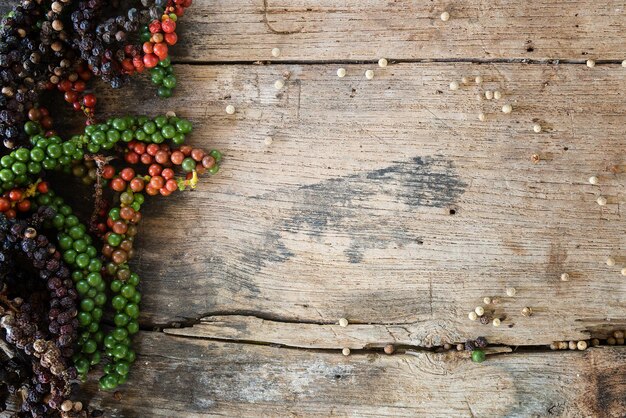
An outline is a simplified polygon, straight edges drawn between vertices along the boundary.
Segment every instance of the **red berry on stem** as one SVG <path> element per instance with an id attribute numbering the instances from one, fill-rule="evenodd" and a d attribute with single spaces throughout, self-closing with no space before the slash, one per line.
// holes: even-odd
<path id="1" fill-rule="evenodd" d="M 126 182 L 122 179 L 119 177 L 117 177 L 112 180 L 110 184 L 112 189 L 115 191 L 119 192 L 123 192 L 126 188 Z"/>
<path id="2" fill-rule="evenodd" d="M 120 175 L 121 178 L 126 181 L 129 182 L 135 177 L 135 173 L 133 169 L 129 167 L 128 167 L 121 170 Z"/>
<path id="3" fill-rule="evenodd" d="M 146 149 L 146 152 L 151 156 L 155 156 L 159 150 L 159 146 L 156 144 L 149 144 Z"/>
<path id="4" fill-rule="evenodd" d="M 17 201 L 21 200 L 23 196 L 23 192 L 19 189 L 14 189 L 9 192 L 9 199 L 12 201 Z"/>
<path id="5" fill-rule="evenodd" d="M 167 44 L 171 46 L 175 45 L 176 44 L 178 39 L 176 33 L 167 33 L 164 35 L 164 39 Z"/>
<path id="6" fill-rule="evenodd" d="M 73 89 L 78 92 L 83 92 L 86 88 L 86 83 L 82 80 L 78 80 L 74 82 Z"/>
<path id="7" fill-rule="evenodd" d="M 77 100 L 78 96 L 78 95 L 76 92 L 72 91 L 66 91 L 64 95 L 64 98 L 66 102 L 71 103 L 75 102 Z"/>
<path id="8" fill-rule="evenodd" d="M 143 60 L 144 64 L 146 68 L 154 68 L 159 63 L 159 59 L 155 54 L 151 53 L 149 54 L 144 55 Z"/>
<path id="9" fill-rule="evenodd" d="M 157 20 L 153 20 L 149 25 L 149 32 L 153 34 L 161 31 L 161 22 L 160 22 Z"/>
<path id="10" fill-rule="evenodd" d="M 29 211 L 31 207 L 31 203 L 30 200 L 26 199 L 17 203 L 17 209 L 21 212 L 27 212 Z"/>
<path id="11" fill-rule="evenodd" d="M 138 177 L 133 179 L 132 179 L 130 183 L 130 187 L 133 192 L 141 192 L 144 188 L 144 180 Z"/>
<path id="12" fill-rule="evenodd" d="M 95 107 L 97 101 L 95 95 L 91 94 L 86 94 L 83 99 L 83 103 L 86 107 L 93 108 Z"/>
<path id="13" fill-rule="evenodd" d="M 154 45 L 154 53 L 158 56 L 160 60 L 164 60 L 168 55 L 168 49 L 167 44 L 163 43 L 158 43 Z"/>
<path id="14" fill-rule="evenodd" d="M 44 194 L 48 193 L 49 189 L 49 185 L 48 183 L 44 181 L 45 182 L 40 182 L 37 186 L 37 188 L 38 192 Z"/>
<path id="15" fill-rule="evenodd" d="M 129 163 L 130 164 L 137 164 L 139 161 L 139 155 L 136 153 L 131 151 L 131 152 L 126 153 L 125 157 L 125 161 Z"/>
<path id="16" fill-rule="evenodd" d="M 173 170 L 170 168 L 166 168 L 162 170 L 161 175 L 163 177 L 167 180 L 171 179 L 173 178 L 175 174 Z"/>
<path id="17" fill-rule="evenodd" d="M 11 206 L 10 200 L 5 197 L 0 197 L 0 212 L 5 212 L 9 210 L 10 210 Z"/>
<path id="18" fill-rule="evenodd" d="M 148 169 L 148 174 L 151 176 L 158 176 L 161 174 L 162 170 L 162 166 L 158 164 L 152 164 Z"/>
<path id="19" fill-rule="evenodd" d="M 145 153 L 141 155 L 140 160 L 142 164 L 147 165 L 152 164 L 153 162 L 153 157 L 146 153 Z"/>
<path id="20" fill-rule="evenodd" d="M 144 42 L 142 48 L 143 52 L 146 54 L 150 54 L 154 52 L 154 44 L 151 42 Z"/>
<path id="21" fill-rule="evenodd" d="M 171 33 L 175 31 L 176 27 L 176 22 L 170 18 L 166 18 L 161 24 L 161 26 L 163 30 L 163 32 L 167 33 Z"/>
<path id="22" fill-rule="evenodd" d="M 146 152 L 146 145 L 143 143 L 140 142 L 135 145 L 134 150 L 137 153 L 141 155 L 142 154 Z"/>
<path id="23" fill-rule="evenodd" d="M 113 166 L 109 165 L 105 165 L 102 170 L 102 177 L 108 180 L 113 178 L 115 174 L 115 169 Z"/>
<path id="24" fill-rule="evenodd" d="M 166 183 L 165 184 L 165 188 L 171 192 L 176 191 L 178 188 L 177 182 L 176 181 L 172 179 L 168 179 Z"/>

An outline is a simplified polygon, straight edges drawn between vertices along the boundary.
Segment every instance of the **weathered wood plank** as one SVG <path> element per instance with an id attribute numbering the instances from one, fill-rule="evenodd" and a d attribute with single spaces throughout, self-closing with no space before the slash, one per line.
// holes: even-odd
<path id="1" fill-rule="evenodd" d="M 620 61 L 626 58 L 626 44 L 622 36 L 626 29 L 625 6 L 622 0 L 595 1 L 591 0 L 536 0 L 521 2 L 513 0 L 474 0 L 422 2 L 407 0 L 371 0 L 345 3 L 328 0 L 196 0 L 184 17 L 179 29 L 181 42 L 173 50 L 177 61 L 188 62 L 262 61 L 310 61 L 377 60 L 381 57 L 399 60 L 434 59 L 556 59 L 585 60 L 589 58 Z M 9 9 L 12 0 L 0 0 L 0 14 Z M 440 14 L 447 10 L 451 16 L 448 22 L 441 21 Z M 280 57 L 274 58 L 270 52 L 275 46 L 281 49 Z"/>
<path id="2" fill-rule="evenodd" d="M 518 58 L 541 59 L 549 58 L 583 60 L 588 58 L 622 60 L 626 58 L 626 44 L 623 40 L 626 23 L 623 0 L 614 0 L 599 2 L 591 0 L 535 0 L 531 1 L 499 0 L 495 1 L 475 0 L 447 1 L 375 0 L 342 3 L 330 0 L 196 0 L 185 16 L 181 26 L 182 42 L 176 50 L 178 60 L 206 62 L 212 61 L 299 60 L 377 60 L 381 57 L 396 59 L 497 59 Z M 447 10 L 451 16 L 448 22 L 441 21 L 440 14 Z M 271 51 L 276 46 L 282 50 L 279 58 L 272 57 Z"/>
<path id="3" fill-rule="evenodd" d="M 197 129 L 191 142 L 207 147 L 215 146 L 226 152 L 223 172 L 190 195 L 173 197 L 148 206 L 135 265 L 144 277 L 144 324 L 160 324 L 222 314 L 249 314 L 268 319 L 329 324 L 344 316 L 354 323 L 412 324 L 423 328 L 435 323 L 431 338 L 453 339 L 484 334 L 492 341 L 515 345 L 585 338 L 589 330 L 626 316 L 626 289 L 619 271 L 626 261 L 621 254 L 626 236 L 621 218 L 624 195 L 624 174 L 611 172 L 610 166 L 624 163 L 626 103 L 621 92 L 626 88 L 626 74 L 621 67 L 548 66 L 511 64 L 477 65 L 463 64 L 401 64 L 379 71 L 371 82 L 361 77 L 367 66 L 349 65 L 346 79 L 338 79 L 330 66 L 211 67 L 179 66 L 180 88 L 166 106 L 193 120 Z M 101 115 L 163 111 L 150 90 L 140 87 L 122 91 L 114 105 L 100 109 Z M 505 319 L 500 329 L 467 320 L 467 315 L 486 296 L 499 297 L 496 314 Z M 502 90 L 503 101 L 476 101 L 481 88 L 471 85 L 452 93 L 447 87 L 451 80 L 482 74 L 485 88 Z M 284 89 L 278 92 L 272 84 L 286 72 L 291 73 Z M 515 106 L 512 115 L 504 115 L 499 109 L 507 101 Z M 230 102 L 238 108 L 237 114 L 228 117 L 223 110 Z M 601 183 L 595 187 L 586 182 L 589 175 L 598 175 Z M 609 269 L 604 262 L 608 255 L 616 257 L 617 265 Z M 519 313 L 527 305 L 536 313 L 529 319 Z M 595 201 L 600 194 L 608 197 L 608 205 L 601 207 Z M 505 297 L 506 287 L 517 287 L 516 297 Z M 544 127 L 539 135 L 531 129 L 536 120 Z M 559 280 L 562 272 L 571 274 L 568 283 Z M 274 138 L 272 146 L 263 145 L 267 134 Z M 542 157 L 537 165 L 530 161 L 534 153 Z M 481 123 L 476 116 L 485 111 L 487 120 Z M 113 103 L 104 91 L 102 103 Z"/>
<path id="4" fill-rule="evenodd" d="M 381 353 L 354 354 L 344 358 L 339 352 L 320 352 L 172 337 L 156 333 L 141 333 L 137 366 L 131 373 L 132 384 L 124 386 L 118 402 L 111 393 L 96 393 L 92 404 L 104 408 L 111 417 L 282 416 L 354 416 L 509 417 L 550 416 L 585 417 L 591 416 L 616 417 L 626 414 L 626 402 L 622 392 L 626 381 L 623 371 L 626 352 L 623 348 L 597 348 L 579 352 L 524 353 L 489 356 L 486 362 L 476 365 L 465 359 L 456 359 L 456 353 L 446 354 L 424 353 L 385 355 Z M 86 388 L 88 396 L 93 394 L 94 386 Z"/>
<path id="5" fill-rule="evenodd" d="M 476 337 L 476 335 L 460 332 L 444 321 L 434 320 L 411 324 L 350 324 L 345 327 L 335 324 L 322 325 L 298 322 L 284 322 L 260 319 L 256 317 L 237 315 L 204 317 L 196 325 L 179 328 L 166 328 L 163 332 L 173 335 L 243 342 L 252 342 L 300 348 L 323 349 L 365 349 L 382 348 L 389 344 L 396 346 L 425 348 L 440 347 L 447 343 L 453 345 Z M 606 327 L 594 327 L 592 338 L 608 338 L 620 324 L 606 324 Z M 532 341 L 536 344 L 546 344 L 546 346 L 555 341 L 548 335 L 542 335 Z M 589 335 L 581 331 L 579 334 L 570 334 L 570 338 L 579 339 L 588 339 Z"/>

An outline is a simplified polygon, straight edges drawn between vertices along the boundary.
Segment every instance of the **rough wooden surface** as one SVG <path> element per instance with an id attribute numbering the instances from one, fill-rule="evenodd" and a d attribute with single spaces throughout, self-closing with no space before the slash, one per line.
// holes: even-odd
<path id="1" fill-rule="evenodd" d="M 134 266 L 143 278 L 142 331 L 137 337 L 139 360 L 119 402 L 90 383 L 84 391 L 113 416 L 443 416 L 448 417 L 625 416 L 624 347 L 600 347 L 581 352 L 548 351 L 551 341 L 607 337 L 613 330 L 626 328 L 626 288 L 619 270 L 626 265 L 626 228 L 620 215 L 624 203 L 626 126 L 626 70 L 618 64 L 626 55 L 624 1 L 469 1 L 452 2 L 362 1 L 343 6 L 331 1 L 196 1 L 181 23 L 181 42 L 174 50 L 179 85 L 169 101 L 154 98 L 154 88 L 145 82 L 118 92 L 98 86 L 100 116 L 174 111 L 194 121 L 193 144 L 224 151 L 223 170 L 193 192 L 147 203 Z M 496 345 L 485 363 L 473 365 L 464 354 L 437 352 L 443 344 L 463 342 L 481 335 Z M 499 328 L 470 321 L 467 316 L 487 295 L 498 300 L 485 309 L 504 320 Z M 450 91 L 449 83 L 479 75 L 486 81 Z M 404 62 L 381 69 L 373 63 L 382 56 Z M 487 90 L 502 91 L 502 100 L 477 100 Z M 392 357 L 382 354 L 381 348 L 391 343 L 399 350 Z M 609 60 L 592 69 L 581 64 L 587 59 Z M 519 313 L 525 305 L 535 313 L 528 319 Z M 223 112 L 228 103 L 237 107 L 235 116 Z M 600 178 L 597 187 L 586 182 L 591 174 Z M 438 18 L 444 9 L 452 15 L 447 23 Z M 363 77 L 367 68 L 376 71 L 373 81 Z M 500 110 L 508 102 L 514 113 L 505 116 Z M 506 297 L 505 288 L 516 287 L 516 297 Z M 604 264 L 608 255 L 617 259 L 614 268 Z M 342 80 L 335 75 L 340 66 L 348 71 Z M 595 203 L 600 195 L 609 199 L 605 207 Z M 346 328 L 336 325 L 341 317 L 351 321 Z M 286 81 L 281 91 L 273 86 L 278 78 Z M 345 346 L 354 350 L 348 358 L 340 354 Z M 270 56 L 273 47 L 281 48 L 280 58 Z M 256 61 L 274 61 L 272 65 L 249 65 Z M 572 277 L 566 283 L 559 279 L 564 271 Z M 543 132 L 533 133 L 533 124 L 541 124 Z"/>
<path id="2" fill-rule="evenodd" d="M 330 66 L 259 66 L 217 67 L 177 66 L 181 88 L 166 106 L 192 119 L 197 128 L 192 143 L 224 150 L 226 161 L 222 174 L 200 185 L 198 191 L 148 207 L 139 245 L 142 250 L 135 264 L 145 277 L 144 321 L 149 324 L 188 323 L 213 314 L 247 314 L 267 319 L 329 324 L 344 316 L 354 323 L 410 324 L 419 335 L 429 334 L 435 345 L 485 334 L 496 343 L 533 345 L 582 338 L 608 318 L 624 320 L 626 291 L 619 270 L 623 264 L 624 226 L 620 223 L 624 174 L 612 174 L 610 166 L 623 163 L 626 128 L 620 121 L 626 109 L 621 93 L 626 85 L 626 71 L 616 66 L 599 67 L 502 64 L 485 65 L 457 64 L 399 64 L 377 72 L 373 81 L 364 80 L 365 65 L 348 65 L 349 77 L 338 79 Z M 501 89 L 504 100 L 478 102 L 475 84 L 453 92 L 447 87 L 451 80 L 479 73 L 485 78 L 484 89 Z M 466 316 L 488 296 L 500 298 L 493 307 L 503 323 L 499 329 L 469 321 Z M 150 88 L 123 94 L 116 112 L 154 112 Z M 287 71 L 291 74 L 285 89 L 277 92 L 272 83 Z M 239 109 L 235 115 L 227 116 L 223 109 L 231 102 Z M 507 101 L 515 107 L 509 116 L 498 109 Z M 594 201 L 602 193 L 610 204 L 602 208 Z M 611 254 L 619 264 L 609 269 L 604 261 Z M 527 319 L 520 312 L 527 305 L 536 313 Z M 589 175 L 599 175 L 599 186 L 587 184 Z M 539 135 L 531 130 L 535 120 L 545 128 Z M 505 288 L 516 287 L 516 297 L 506 297 Z M 183 223 L 168 223 L 169 216 L 190 220 Z M 563 271 L 571 275 L 569 282 L 559 280 Z M 263 144 L 266 135 L 273 136 L 272 146 Z M 477 119 L 481 110 L 488 116 L 484 123 Z M 538 164 L 530 160 L 535 152 L 542 158 Z M 164 237 L 171 246 L 162 249 Z"/>
<path id="3" fill-rule="evenodd" d="M 583 352 L 563 352 L 548 358 L 544 352 L 528 352 L 489 356 L 487 362 L 477 365 L 452 355 L 420 352 L 387 355 L 373 352 L 357 353 L 345 358 L 338 352 L 307 351 L 248 344 L 238 344 L 173 337 L 155 333 L 141 333 L 138 365 L 130 375 L 135 384 L 124 388 L 120 402 L 108 396 L 93 403 L 108 411 L 111 417 L 198 417 L 207 415 L 252 417 L 265 416 L 318 416 L 489 417 L 567 416 L 572 417 L 622 417 L 626 402 L 622 392 L 626 381 L 623 371 L 626 352 L 623 348 L 599 348 Z"/>
<path id="4" fill-rule="evenodd" d="M 341 2 L 330 0 L 196 0 L 184 19 L 181 45 L 176 51 L 179 60 L 201 62 L 219 61 L 294 60 L 314 61 L 361 60 L 373 61 L 381 57 L 396 59 L 509 59 L 513 58 L 585 60 L 589 58 L 620 61 L 626 58 L 626 45 L 622 34 L 626 30 L 625 5 L 622 0 L 597 1 L 589 0 L 535 0 L 522 2 L 514 0 L 474 0 L 448 1 L 376 0 Z M 442 22 L 440 16 L 443 11 L 450 12 L 450 21 Z M 282 50 L 279 58 L 272 57 L 271 51 L 276 46 Z"/>

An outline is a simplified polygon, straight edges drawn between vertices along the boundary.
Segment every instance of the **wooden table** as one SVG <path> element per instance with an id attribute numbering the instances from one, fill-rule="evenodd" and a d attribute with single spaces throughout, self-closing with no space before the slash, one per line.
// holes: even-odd
<path id="1" fill-rule="evenodd" d="M 607 345 L 606 338 L 626 326 L 626 278 L 619 273 L 626 264 L 624 210 L 626 130 L 625 3 L 621 0 L 511 0 L 411 1 L 197 0 L 185 16 L 174 58 L 179 84 L 172 99 L 161 101 L 147 81 L 121 91 L 99 90 L 101 116 L 173 111 L 194 121 L 193 144 L 221 149 L 226 157 L 220 174 L 201 183 L 196 192 L 177 195 L 148 204 L 134 265 L 143 278 L 142 331 L 137 337 L 138 360 L 118 399 L 109 393 L 96 393 L 94 404 L 119 417 L 279 416 L 425 416 L 432 417 L 625 416 L 626 410 L 625 347 Z M 491 343 L 485 363 L 475 364 L 455 345 L 482 335 Z M 581 351 L 550 351 L 551 342 L 602 339 L 600 346 Z M 467 319 L 477 305 L 502 321 L 499 327 Z M 501 92 L 500 100 L 486 100 L 487 90 Z M 376 65 L 381 56 L 390 60 L 386 69 Z M 396 347 L 393 356 L 382 352 L 388 343 Z M 525 306 L 533 309 L 530 318 L 520 314 Z M 227 105 L 236 106 L 234 116 L 224 112 Z M 501 111 L 505 103 L 513 106 L 510 115 Z M 515 297 L 506 296 L 506 288 L 516 288 Z M 347 328 L 337 325 L 340 318 L 349 319 Z"/>

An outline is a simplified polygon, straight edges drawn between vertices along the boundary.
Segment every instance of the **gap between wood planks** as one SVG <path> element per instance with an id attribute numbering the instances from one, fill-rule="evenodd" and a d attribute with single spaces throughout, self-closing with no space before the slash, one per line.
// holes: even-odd
<path id="1" fill-rule="evenodd" d="M 275 325 L 337 327 L 336 323 L 324 321 L 301 321 L 284 319 L 273 315 L 262 315 L 250 312 L 217 312 L 200 315 L 196 318 L 189 318 L 183 321 L 175 321 L 165 324 L 140 325 L 140 329 L 145 332 L 163 333 L 175 337 L 251 345 L 270 346 L 296 350 L 305 350 L 309 352 L 340 352 L 343 348 L 339 343 L 332 347 L 313 346 L 309 347 L 291 344 L 287 342 L 272 341 L 271 335 L 264 340 L 231 336 L 203 335 L 202 331 L 194 332 L 194 328 L 210 322 L 214 318 L 220 319 L 229 318 L 243 319 L 270 323 Z M 450 343 L 452 350 L 442 350 L 444 345 L 426 345 L 404 342 L 388 341 L 394 348 L 394 354 L 445 353 L 456 355 L 460 358 L 470 356 L 468 351 L 454 351 L 455 345 L 464 343 L 468 339 L 464 339 Z M 515 345 L 499 344 L 492 344 L 484 350 L 490 355 L 500 355 L 516 353 L 553 353 L 573 350 L 553 350 L 544 344 Z M 399 323 L 373 323 L 351 322 L 345 329 L 358 327 L 398 327 L 411 335 L 410 326 L 415 324 Z M 363 347 L 351 348 L 352 354 L 368 354 L 373 353 L 380 354 L 384 353 L 384 343 L 368 343 Z M 609 346 L 609 344 L 601 343 L 598 347 Z M 223 327 L 227 329 L 234 326 L 227 324 Z M 336 331 L 331 332 L 337 337 Z M 595 348 L 590 345 L 587 349 Z"/>
<path id="2" fill-rule="evenodd" d="M 479 58 L 431 58 L 409 59 L 397 59 L 385 57 L 390 64 L 417 63 L 464 63 L 487 64 L 511 64 L 554 65 L 562 64 L 573 65 L 586 65 L 587 59 L 554 59 L 504 58 L 483 59 Z M 279 59 L 271 60 L 250 60 L 228 61 L 197 61 L 179 60 L 173 57 L 172 62 L 173 65 L 208 66 L 245 65 L 357 65 L 369 64 L 378 66 L 378 59 L 366 60 L 283 60 Z M 621 65 L 623 60 L 594 60 L 597 65 Z"/>

